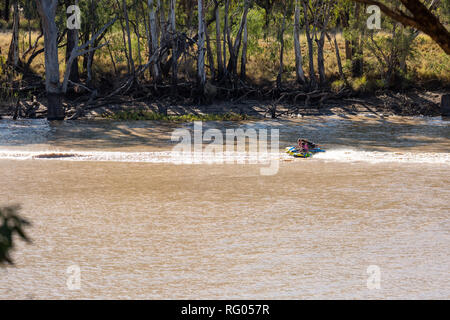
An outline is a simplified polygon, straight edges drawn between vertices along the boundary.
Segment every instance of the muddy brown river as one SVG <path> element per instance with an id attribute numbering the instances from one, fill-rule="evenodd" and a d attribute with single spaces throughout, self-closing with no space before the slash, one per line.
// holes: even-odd
<path id="1" fill-rule="evenodd" d="M 0 269 L 0 299 L 317 299 L 375 299 L 450 298 L 450 123 L 437 118 L 381 118 L 369 116 L 329 116 L 304 119 L 235 123 L 203 123 L 203 129 L 280 129 L 279 148 L 270 154 L 280 162 L 275 175 L 261 175 L 262 163 L 245 163 L 245 154 L 233 155 L 239 163 L 209 164 L 204 162 L 175 164 L 171 155 L 173 130 L 182 128 L 192 132 L 192 124 L 165 124 L 154 122 L 77 121 L 52 124 L 40 120 L 0 121 L 0 205 L 20 204 L 24 216 L 33 223 L 28 232 L 33 244 L 19 243 L 13 255 L 16 265 Z M 327 152 L 308 159 L 293 159 L 284 154 L 284 148 L 295 143 L 299 135 L 320 142 Z M 79 271 L 79 288 L 70 287 L 73 267 Z"/>

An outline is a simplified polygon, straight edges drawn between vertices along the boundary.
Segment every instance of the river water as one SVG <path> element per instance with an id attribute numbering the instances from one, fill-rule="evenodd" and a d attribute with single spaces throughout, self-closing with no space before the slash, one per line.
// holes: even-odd
<path id="1" fill-rule="evenodd" d="M 354 116 L 328 116 L 301 119 L 235 123 L 203 123 L 203 129 L 280 129 L 280 150 L 271 150 L 271 157 L 279 160 L 277 173 L 270 175 L 261 175 L 262 163 L 245 163 L 245 155 L 237 153 L 233 156 L 238 163 L 210 164 L 203 162 L 175 164 L 170 152 L 176 144 L 170 140 L 174 129 L 192 130 L 192 124 L 165 124 L 154 122 L 77 121 L 50 124 L 43 120 L 0 121 L 0 205 L 20 204 L 24 216 L 33 223 L 28 232 L 33 244 L 19 243 L 13 255 L 16 266 L 0 269 L 0 299 L 81 299 L 85 298 L 154 299 L 316 299 L 450 298 L 450 123 L 437 118 L 421 118 Z M 285 147 L 294 144 L 299 135 L 320 142 L 327 151 L 310 159 L 292 159 L 282 153 Z M 78 267 L 80 271 L 80 289 L 69 286 Z"/>

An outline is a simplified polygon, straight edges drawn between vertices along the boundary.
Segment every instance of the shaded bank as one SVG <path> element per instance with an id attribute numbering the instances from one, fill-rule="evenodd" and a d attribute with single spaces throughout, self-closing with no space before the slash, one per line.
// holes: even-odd
<path id="1" fill-rule="evenodd" d="M 101 100 L 91 105 L 72 103 L 65 103 L 66 119 L 89 119 L 96 118 L 120 120 L 181 120 L 185 121 L 194 120 L 244 120 L 254 118 L 292 118 L 315 115 L 350 114 L 369 113 L 377 115 L 428 116 L 441 116 L 441 97 L 449 91 L 445 89 L 433 91 L 412 90 L 404 92 L 381 91 L 374 94 L 364 94 L 344 96 L 335 95 L 327 92 L 320 92 L 313 96 L 305 96 L 295 92 L 288 93 L 276 99 L 268 99 L 264 96 L 255 94 L 222 100 L 215 100 L 208 104 L 202 104 L 194 103 L 188 99 L 182 99 L 175 97 L 150 98 L 146 97 L 136 98 L 125 96 L 118 98 Z M 31 101 L 18 102 L 14 104 L 0 106 L 0 116 L 18 118 L 46 118 L 45 100 L 40 101 L 35 99 Z"/>

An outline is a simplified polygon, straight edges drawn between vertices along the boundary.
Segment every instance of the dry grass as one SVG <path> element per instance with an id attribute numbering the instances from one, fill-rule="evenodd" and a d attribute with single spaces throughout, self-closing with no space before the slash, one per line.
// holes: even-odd
<path id="1" fill-rule="evenodd" d="M 420 35 L 415 41 L 413 47 L 415 54 L 408 61 L 409 76 L 417 83 L 435 80 L 446 84 L 450 83 L 450 57 L 445 54 L 441 48 L 425 35 Z M 279 43 L 275 38 L 265 40 L 259 40 L 256 48 L 251 49 L 248 55 L 247 76 L 256 82 L 273 81 L 278 73 L 279 62 Z M 107 48 L 103 48 L 96 53 L 93 73 L 108 79 L 117 79 Z M 124 75 L 127 70 L 125 55 L 121 49 L 123 45 L 120 34 L 115 35 L 108 35 L 113 50 L 118 76 Z M 284 59 L 285 71 L 283 75 L 283 80 L 288 81 L 295 79 L 295 58 L 291 35 L 286 35 L 286 43 Z M 327 40 L 324 48 L 326 74 L 333 79 L 338 79 L 338 72 L 337 61 L 333 44 Z M 366 76 L 376 78 L 379 74 L 379 68 L 375 59 L 367 49 L 365 55 L 365 62 L 370 72 Z M 11 38 L 11 33 L 0 32 L 0 54 L 6 58 Z M 33 62 L 31 68 L 36 74 L 44 74 L 44 55 L 40 54 Z M 196 73 L 191 70 L 197 64 L 192 56 L 181 63 L 180 71 L 187 74 Z M 305 37 L 301 36 L 301 42 L 305 72 L 308 73 L 307 45 Z M 60 49 L 59 56 L 61 79 L 65 68 L 65 49 Z M 341 54 L 341 58 L 345 58 L 345 47 L 344 40 L 341 34 L 336 35 Z M 28 47 L 28 35 L 23 43 L 21 36 L 20 49 L 21 55 Z M 34 42 L 39 33 L 32 32 L 32 42 Z M 133 45 L 134 52 L 137 52 L 137 42 L 135 39 Z M 142 59 L 146 60 L 146 54 L 142 48 Z M 346 62 L 343 60 L 344 69 L 347 73 Z M 43 47 L 43 38 L 38 45 Z M 314 64 L 317 70 L 317 59 Z M 145 47 L 144 43 L 141 43 L 141 48 Z M 135 53 L 136 64 L 138 59 Z"/>
<path id="2" fill-rule="evenodd" d="M 435 80 L 446 84 L 450 84 L 450 56 L 446 55 L 444 51 L 426 35 L 420 35 L 415 41 L 413 45 L 413 56 L 408 58 L 407 63 L 410 77 L 419 82 L 426 82 L 431 80 Z M 262 79 L 275 80 L 279 67 L 279 57 L 272 58 L 274 50 L 278 54 L 280 46 L 276 40 L 259 40 L 259 46 L 262 50 L 255 54 L 249 54 L 247 69 L 248 76 L 257 81 Z M 324 49 L 325 61 L 325 70 L 328 77 L 334 78 L 338 78 L 338 67 L 334 44 L 326 41 Z M 295 57 L 293 45 L 285 48 L 284 63 L 284 73 L 283 78 L 288 81 L 295 79 Z M 364 53 L 364 59 L 368 72 L 368 77 L 375 78 L 380 77 L 380 68 L 376 59 L 367 49 Z M 349 64 L 345 60 L 345 42 L 341 34 L 336 34 L 344 71 L 350 78 L 349 69 Z M 302 51 L 303 63 L 305 74 L 309 73 L 307 43 L 304 35 L 300 38 Z M 317 73 L 317 57 L 315 56 L 314 65 Z M 286 36 L 287 42 L 292 41 L 289 36 Z"/>

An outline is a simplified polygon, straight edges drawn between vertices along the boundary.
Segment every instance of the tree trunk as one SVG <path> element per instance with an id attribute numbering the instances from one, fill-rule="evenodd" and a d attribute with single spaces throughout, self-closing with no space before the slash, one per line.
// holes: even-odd
<path id="1" fill-rule="evenodd" d="M 216 74 L 214 56 L 211 47 L 211 40 L 208 31 L 208 27 L 206 23 L 205 24 L 205 30 L 206 46 L 206 50 L 208 59 L 209 67 L 211 75 L 211 78 L 214 79 L 216 78 Z"/>
<path id="2" fill-rule="evenodd" d="M 346 77 L 345 76 L 342 65 L 340 54 L 338 43 L 335 35 L 334 37 L 334 42 L 335 50 L 338 66 L 339 75 L 344 82 L 347 87 L 349 86 L 349 84 Z"/>
<path id="3" fill-rule="evenodd" d="M 344 31 L 347 27 L 348 29 L 350 25 L 349 24 L 350 14 L 347 9 L 346 11 L 342 12 L 340 16 L 341 18 L 343 30 L 342 37 L 344 37 Z M 347 60 L 351 60 L 352 58 L 351 42 L 349 40 L 345 39 L 345 59 Z"/>
<path id="4" fill-rule="evenodd" d="M 307 0 L 302 0 L 304 10 L 305 28 L 308 47 L 309 65 L 309 78 L 310 85 L 308 85 L 312 88 L 315 88 L 317 84 L 315 73 L 314 60 L 314 53 L 313 40 L 311 34 L 310 26 L 310 22 L 308 12 L 308 7 Z"/>
<path id="5" fill-rule="evenodd" d="M 247 20 L 247 16 L 249 8 L 249 0 L 245 0 L 244 9 L 244 11 L 241 20 L 239 30 L 238 30 L 234 44 L 230 51 L 230 60 L 228 65 L 228 69 L 233 75 L 237 75 L 237 64 L 240 48 L 244 26 Z"/>
<path id="6" fill-rule="evenodd" d="M 322 31 L 322 33 L 320 37 L 317 42 L 317 46 L 318 48 L 317 53 L 318 69 L 319 75 L 319 79 L 320 87 L 324 85 L 326 81 L 325 71 L 324 60 L 324 46 L 325 42 L 324 31 Z"/>
<path id="7" fill-rule="evenodd" d="M 202 95 L 204 94 L 204 89 L 206 81 L 205 66 L 205 25 L 204 4 L 204 0 L 198 0 L 198 61 L 197 66 L 198 84 L 199 94 Z"/>
<path id="8" fill-rule="evenodd" d="M 176 0 L 170 0 L 170 25 L 172 41 L 172 88 L 173 92 L 176 92 L 177 85 L 178 81 L 178 43 L 176 27 Z"/>
<path id="9" fill-rule="evenodd" d="M 91 34 L 94 35 L 96 31 L 97 25 L 97 13 L 96 15 L 97 7 L 97 0 L 91 0 L 90 6 L 89 11 L 90 9 L 90 16 L 89 30 L 85 35 L 85 42 L 89 41 L 91 37 Z M 84 55 L 84 59 L 83 61 L 84 67 L 86 71 L 87 76 L 86 77 L 86 83 L 89 87 L 92 81 L 92 68 L 94 57 L 94 52 L 92 51 Z M 95 47 L 96 43 L 92 43 L 91 47 Z M 118 2 L 118 6 L 120 9 L 120 5 Z"/>
<path id="10" fill-rule="evenodd" d="M 48 120 L 64 120 L 64 110 L 61 103 L 60 90 L 60 82 L 57 39 L 58 31 L 55 19 L 58 0 L 36 0 L 38 11 L 41 17 L 44 34 L 45 69 L 46 77 L 46 89 L 48 100 L 48 112 L 47 116 Z"/>
<path id="11" fill-rule="evenodd" d="M 18 0 L 15 0 L 13 5 L 14 9 L 13 22 L 13 30 L 11 43 L 9 48 L 8 59 L 8 63 L 12 66 L 17 67 L 19 63 L 19 29 L 20 17 Z"/>
<path id="12" fill-rule="evenodd" d="M 67 41 L 65 61 L 67 66 L 67 64 L 70 58 L 72 52 L 78 45 L 79 35 L 79 31 L 76 29 L 69 29 L 67 32 Z M 78 56 L 72 63 L 71 67 L 70 76 L 69 80 L 75 83 L 79 83 L 79 77 Z M 71 5 L 71 1 L 66 1 L 66 9 Z M 76 0 L 74 5 L 78 5 L 78 0 Z"/>
<path id="13" fill-rule="evenodd" d="M 129 59 L 131 71 L 133 78 L 135 77 L 135 67 L 132 50 L 131 35 L 129 23 L 128 11 L 127 7 L 126 0 L 124 0 L 122 1 L 123 5 L 124 15 L 126 24 L 126 28 L 128 45 Z"/>
<path id="14" fill-rule="evenodd" d="M 89 23 L 84 23 L 85 29 L 82 33 L 83 33 L 83 43 L 88 42 L 91 37 L 91 34 L 94 34 L 95 31 L 94 31 L 96 19 L 96 7 L 97 3 L 96 0 L 90 0 L 89 9 L 89 13 L 87 17 Z M 89 54 L 85 54 L 84 56 L 83 54 L 83 69 L 87 74 L 87 82 L 89 83 L 91 76 L 90 72 L 89 74 L 90 67 L 88 66 L 90 57 L 89 58 Z M 120 5 L 119 0 L 116 0 L 118 6 L 120 9 Z M 124 29 L 123 27 L 122 30 Z"/>
<path id="15" fill-rule="evenodd" d="M 141 44 L 140 40 L 141 38 L 139 27 L 139 23 L 138 19 L 142 13 L 142 12 L 137 11 L 137 9 L 135 9 L 136 21 L 137 22 L 133 25 L 134 27 L 134 29 L 137 40 L 138 61 L 138 62 L 141 67 L 142 63 Z M 137 0 L 135 0 L 134 3 L 135 8 L 138 8 L 137 7 Z"/>
<path id="16" fill-rule="evenodd" d="M 221 78 L 223 75 L 223 64 L 222 57 L 221 40 L 220 19 L 220 9 L 219 4 L 216 0 L 215 3 L 215 14 L 216 34 L 216 49 L 218 73 L 218 77 Z"/>
<path id="17" fill-rule="evenodd" d="M 154 1 L 152 0 L 148 0 L 149 16 L 149 26 L 150 32 L 149 47 L 150 51 L 149 58 L 157 51 L 158 47 L 158 40 L 157 35 L 156 20 L 154 8 Z M 152 72 L 153 77 L 156 82 L 159 82 L 160 78 L 160 74 L 159 63 L 157 62 L 158 63 L 154 63 L 153 68 L 153 74 Z"/>
<path id="18" fill-rule="evenodd" d="M 277 88 L 280 92 L 282 88 L 282 76 L 284 69 L 284 64 L 283 60 L 284 54 L 284 35 L 286 24 L 287 7 L 285 3 L 285 10 L 284 10 L 282 26 L 279 36 L 280 46 L 280 55 L 279 66 L 279 70 L 276 82 Z"/>
<path id="19" fill-rule="evenodd" d="M 157 10 L 159 14 L 159 27 L 157 31 L 158 35 L 160 39 L 160 43 L 161 47 L 165 42 L 167 37 L 167 28 L 165 19 L 165 15 L 164 2 L 161 2 L 161 0 L 157 0 Z"/>
<path id="20" fill-rule="evenodd" d="M 248 23 L 247 18 L 244 25 L 243 38 L 243 44 L 241 60 L 241 79 L 245 81 L 246 77 L 246 70 L 247 56 L 248 36 Z"/>
<path id="21" fill-rule="evenodd" d="M 354 77 L 358 77 L 362 76 L 363 70 L 363 63 L 361 37 L 359 33 L 356 38 L 352 40 L 352 73 Z M 354 30 L 361 30 L 361 4 L 356 2 L 355 7 L 355 21 Z"/>
<path id="22" fill-rule="evenodd" d="M 229 41 L 227 41 L 227 36 L 229 39 L 229 27 L 228 23 L 229 7 L 229 0 L 225 0 L 224 16 L 224 20 L 223 39 L 223 68 L 224 76 L 228 76 L 228 71 L 226 67 L 227 55 L 227 42 L 229 45 Z"/>
<path id="23" fill-rule="evenodd" d="M 303 85 L 306 82 L 302 63 L 302 55 L 300 41 L 300 7 L 298 1 L 300 0 L 296 0 L 295 4 L 294 35 L 295 58 L 296 68 L 296 76 L 297 82 Z"/>

